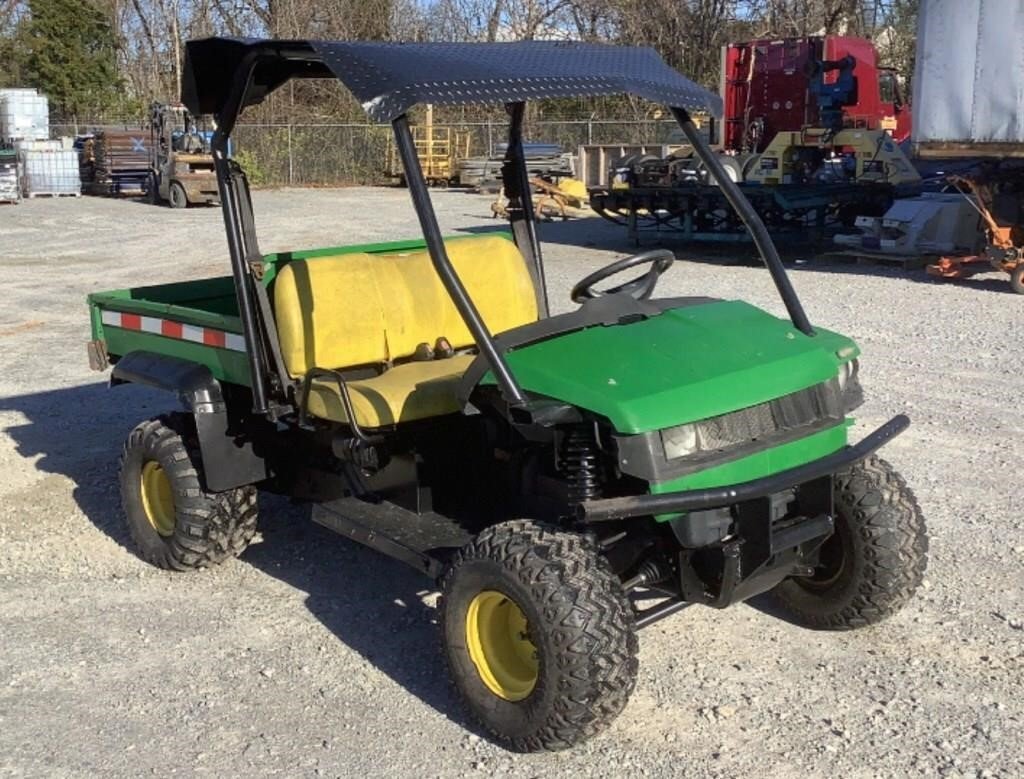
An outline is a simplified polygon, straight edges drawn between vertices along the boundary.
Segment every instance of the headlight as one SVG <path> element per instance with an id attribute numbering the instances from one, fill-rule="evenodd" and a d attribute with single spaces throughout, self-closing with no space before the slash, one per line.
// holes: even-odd
<path id="1" fill-rule="evenodd" d="M 843 399 L 844 411 L 849 412 L 863 404 L 864 400 L 863 391 L 859 379 L 859 363 L 856 358 L 841 365 L 837 377 L 840 390 Z"/>
<path id="2" fill-rule="evenodd" d="M 695 453 L 698 449 L 697 430 L 695 424 L 685 424 L 660 431 L 666 459 L 673 459 L 686 456 Z"/>

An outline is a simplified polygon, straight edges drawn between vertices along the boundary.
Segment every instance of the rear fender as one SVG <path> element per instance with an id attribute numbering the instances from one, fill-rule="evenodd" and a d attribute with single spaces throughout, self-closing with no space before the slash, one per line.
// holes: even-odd
<path id="1" fill-rule="evenodd" d="M 254 452 L 251 442 L 229 432 L 228 410 L 220 383 L 205 365 L 149 352 L 137 351 L 122 356 L 113 368 L 110 383 L 111 387 L 130 383 L 148 386 L 175 393 L 183 407 L 193 414 L 198 436 L 204 476 L 207 488 L 218 492 L 261 481 L 269 476 L 264 458 Z"/>

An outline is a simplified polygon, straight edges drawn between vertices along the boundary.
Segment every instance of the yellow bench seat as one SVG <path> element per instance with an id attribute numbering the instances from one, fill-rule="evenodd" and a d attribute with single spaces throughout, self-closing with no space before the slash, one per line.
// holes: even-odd
<path id="1" fill-rule="evenodd" d="M 442 338 L 458 351 L 474 348 L 474 339 L 440 280 L 426 250 L 371 255 L 360 253 L 293 261 L 283 267 L 274 283 L 274 309 L 284 362 L 291 377 L 301 379 L 314 368 L 337 370 L 372 367 L 381 375 L 347 381 L 358 424 L 368 428 L 379 428 L 459 411 L 455 389 L 474 355 L 462 353 L 449 358 L 411 362 L 420 344 L 434 345 Z M 501 235 L 462 237 L 445 243 L 452 264 L 492 335 L 535 321 L 538 314 L 536 294 L 525 261 L 514 243 Z M 336 382 L 323 378 L 313 381 L 307 407 L 311 416 L 348 423 Z"/>
<path id="2" fill-rule="evenodd" d="M 473 359 L 473 355 L 456 355 L 450 358 L 407 363 L 396 366 L 378 376 L 346 382 L 358 425 L 369 428 L 379 428 L 456 412 L 460 410 L 455 395 L 458 382 Z M 345 424 L 349 422 L 341 397 L 337 382 L 327 378 L 313 379 L 307 409 L 313 416 Z"/>

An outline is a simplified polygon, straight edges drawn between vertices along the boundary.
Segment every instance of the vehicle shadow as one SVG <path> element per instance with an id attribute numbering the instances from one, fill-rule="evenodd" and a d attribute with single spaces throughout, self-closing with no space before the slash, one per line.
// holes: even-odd
<path id="1" fill-rule="evenodd" d="M 0 397 L 0 413 L 5 421 L 0 421 L 0 432 L 12 440 L 19 456 L 35 460 L 35 468 L 42 473 L 64 476 L 72 482 L 72 497 L 87 518 L 98 529 L 119 544 L 129 546 L 129 536 L 121 517 L 118 477 L 119 459 L 123 443 L 131 429 L 137 422 L 175 408 L 176 400 L 164 393 L 134 386 L 110 390 L 104 382 L 15 396 Z"/>
<path id="2" fill-rule="evenodd" d="M 306 594 L 305 604 L 311 614 L 342 643 L 410 693 L 469 731 L 484 736 L 470 719 L 449 684 L 436 623 L 432 581 L 403 565 L 309 522 L 307 507 L 293 505 L 283 497 L 261 495 L 260 532 L 264 540 L 250 547 L 234 565 L 250 565 Z M 176 399 L 167 393 L 130 385 L 109 389 L 104 382 L 10 397 L 0 397 L 0 434 L 11 438 L 19 455 L 33 460 L 40 473 L 61 475 L 71 481 L 72 497 L 87 519 L 103 534 L 135 553 L 121 515 L 118 475 L 120 449 L 131 428 L 142 420 L 176 409 Z"/>
<path id="3" fill-rule="evenodd" d="M 449 681 L 434 604 L 436 589 L 432 581 L 408 566 L 340 536 L 311 522 L 308 507 L 296 505 L 276 496 L 262 496 L 260 506 L 262 543 L 253 544 L 239 560 L 305 593 L 305 607 L 331 634 L 402 688 L 456 724 L 482 737 L 486 735 L 467 714 Z"/>

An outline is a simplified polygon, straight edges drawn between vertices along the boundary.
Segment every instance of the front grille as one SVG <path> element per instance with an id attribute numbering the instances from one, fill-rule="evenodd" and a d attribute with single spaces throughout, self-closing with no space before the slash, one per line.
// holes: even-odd
<path id="1" fill-rule="evenodd" d="M 700 421 L 695 423 L 698 450 L 703 453 L 713 453 L 749 445 L 756 442 L 783 437 L 789 432 L 808 427 L 823 427 L 828 423 L 838 423 L 844 417 L 838 380 L 833 379 L 759 405 Z"/>

